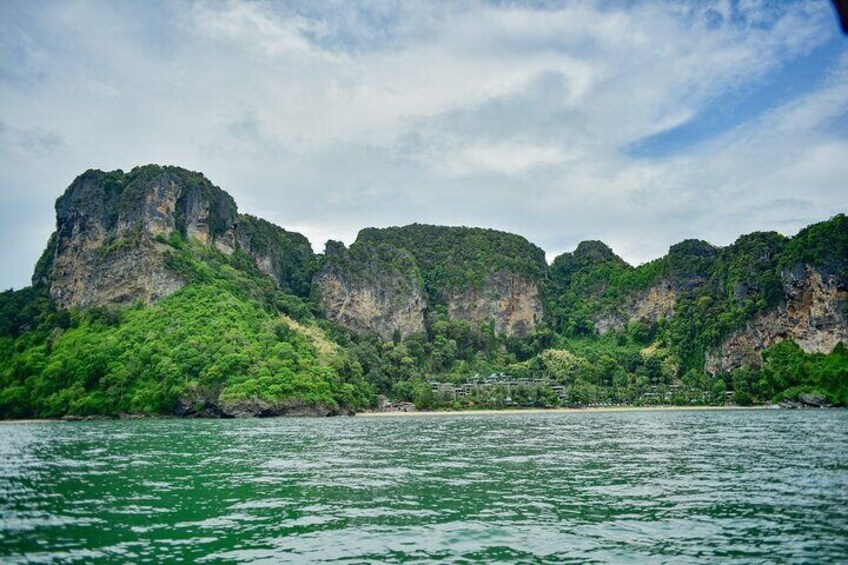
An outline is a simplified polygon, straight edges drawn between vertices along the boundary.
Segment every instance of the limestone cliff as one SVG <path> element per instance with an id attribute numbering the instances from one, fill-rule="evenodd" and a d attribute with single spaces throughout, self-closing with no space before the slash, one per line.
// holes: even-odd
<path id="1" fill-rule="evenodd" d="M 356 242 L 347 250 L 342 243 L 329 241 L 322 266 L 315 276 L 314 283 L 316 299 L 327 317 L 331 320 L 356 331 L 375 332 L 388 341 L 397 330 L 403 336 L 424 331 L 424 313 L 427 304 L 423 292 L 420 272 L 414 259 L 408 252 L 377 243 Z"/>
<path id="2" fill-rule="evenodd" d="M 600 312 L 592 316 L 592 321 L 597 332 L 602 335 L 610 331 L 621 331 L 626 329 L 630 323 L 637 322 L 656 323 L 663 319 L 672 317 L 677 295 L 674 287 L 667 279 L 662 279 L 646 290 L 637 291 L 624 297 L 619 305 L 612 311 Z"/>
<path id="3" fill-rule="evenodd" d="M 579 244 L 573 253 L 564 253 L 556 258 L 550 268 L 549 300 L 555 303 L 560 325 L 582 332 L 604 334 L 610 331 L 625 331 L 630 323 L 639 321 L 654 323 L 671 316 L 676 302 L 677 290 L 676 278 L 668 267 L 668 256 L 640 268 L 631 267 L 607 246 L 599 241 L 584 241 Z"/>
<path id="4" fill-rule="evenodd" d="M 329 248 L 325 266 L 314 280 L 323 306 L 329 317 L 352 329 L 374 331 L 385 337 L 390 336 L 396 327 L 404 334 L 423 330 L 424 310 L 445 305 L 449 318 L 466 320 L 476 325 L 493 324 L 497 334 L 525 336 L 542 321 L 543 311 L 540 282 L 546 269 L 543 252 L 523 238 L 502 232 L 477 228 L 414 225 L 382 229 L 370 228 L 362 230 L 347 255 L 334 254 Z M 381 308 L 387 308 L 386 314 L 379 314 Z"/>
<path id="5" fill-rule="evenodd" d="M 56 202 L 57 228 L 36 268 L 32 283 L 48 285 L 50 294 L 59 308 L 82 307 L 132 303 L 137 300 L 151 303 L 178 291 L 186 282 L 166 266 L 167 240 L 174 235 L 210 246 L 228 255 L 240 251 L 246 254 L 258 269 L 271 276 L 281 289 L 308 297 L 316 259 L 306 238 L 249 215 L 239 215 L 232 197 L 198 173 L 179 168 L 149 165 L 135 168 L 127 174 L 120 170 L 109 172 L 91 170 L 78 177 Z"/>
<path id="6" fill-rule="evenodd" d="M 454 290 L 450 295 L 447 302 L 449 318 L 465 320 L 477 325 L 493 322 L 495 333 L 525 337 L 542 319 L 543 311 L 538 284 L 521 276 L 503 272 L 489 276 L 481 288 L 469 287 L 462 290 Z"/>
<path id="7" fill-rule="evenodd" d="M 543 251 L 521 236 L 490 229 L 413 224 L 401 227 L 361 230 L 358 240 L 377 242 L 408 251 L 415 259 L 421 271 L 428 308 L 446 306 L 450 318 L 466 320 L 476 325 L 494 324 L 495 332 L 510 335 L 526 335 L 542 321 L 544 311 L 540 288 L 547 269 Z"/>
<path id="8" fill-rule="evenodd" d="M 450 318 L 493 327 L 497 335 L 526 336 L 542 323 L 563 335 L 589 335 L 626 330 L 631 323 L 671 321 L 654 327 L 667 342 L 700 369 L 706 353 L 706 370 L 718 373 L 758 362 L 760 350 L 782 339 L 793 339 L 806 351 L 826 352 L 846 337 L 846 281 L 848 277 L 848 221 L 843 214 L 809 227 L 792 239 L 770 231 L 750 234 L 721 249 L 699 240 L 687 240 L 673 246 L 665 257 L 633 268 L 600 241 L 585 241 L 547 266 L 543 251 L 522 237 L 490 229 L 420 225 L 363 229 L 349 249 L 330 241 L 323 259 L 316 256 L 306 238 L 253 216 L 240 214 L 232 198 L 200 174 L 179 168 L 148 165 L 128 172 L 91 170 L 79 176 L 56 202 L 57 227 L 34 271 L 33 284 L 48 293 L 59 308 L 154 302 L 181 289 L 186 283 L 167 261 L 181 240 L 193 240 L 232 257 L 226 266 L 251 271 L 253 266 L 270 277 L 281 290 L 314 299 L 327 318 L 356 331 L 377 333 L 385 339 L 425 331 L 429 313 L 445 311 Z"/>
<path id="9" fill-rule="evenodd" d="M 237 239 L 238 247 L 250 256 L 258 269 L 272 277 L 279 288 L 301 296 L 309 296 L 312 279 L 316 266 L 316 259 L 309 241 L 301 234 L 287 231 L 267 221 L 250 215 L 240 214 L 238 218 Z"/>
<path id="10" fill-rule="evenodd" d="M 699 292 L 711 277 L 718 249 L 705 241 L 691 239 L 681 242 L 670 247 L 668 254 L 654 263 L 655 276 L 644 277 L 648 280 L 654 279 L 647 288 L 616 289 L 616 296 L 611 307 L 596 311 L 591 318 L 597 332 L 602 335 L 610 331 L 623 331 L 633 322 L 656 323 L 663 319 L 672 317 L 679 295 Z M 623 279 L 632 278 L 640 271 L 629 266 L 623 266 Z M 648 265 L 646 271 L 653 267 Z"/>
<path id="11" fill-rule="evenodd" d="M 134 168 L 130 173 L 89 171 L 78 177 L 56 203 L 57 228 L 52 258 L 46 258 L 50 294 L 60 308 L 129 303 L 139 299 L 149 304 L 183 287 L 184 282 L 165 267 L 163 247 L 156 237 L 167 237 L 176 231 L 231 254 L 235 246 L 236 207 L 231 197 L 213 185 L 201 175 L 173 167 L 150 166 Z"/>
<path id="12" fill-rule="evenodd" d="M 786 298 L 779 306 L 761 314 L 727 337 L 721 345 L 706 355 L 705 371 L 711 374 L 731 371 L 744 365 L 758 367 L 761 361 L 760 353 L 764 349 L 780 341 L 788 339 L 793 340 L 807 353 L 830 353 L 839 342 L 848 343 L 848 285 L 845 278 L 836 273 L 828 273 L 808 264 L 796 264 L 781 271 L 781 279 Z"/>

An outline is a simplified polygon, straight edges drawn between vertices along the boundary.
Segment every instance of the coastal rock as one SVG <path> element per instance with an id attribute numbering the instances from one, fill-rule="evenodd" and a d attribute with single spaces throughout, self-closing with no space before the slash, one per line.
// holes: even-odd
<path id="1" fill-rule="evenodd" d="M 827 401 L 825 397 L 819 394 L 810 393 L 807 393 L 799 395 L 798 400 L 802 404 L 807 406 L 820 408 L 827 407 L 831 406 Z"/>
<path id="2" fill-rule="evenodd" d="M 220 408 L 224 417 L 235 418 L 295 417 L 324 417 L 353 414 L 348 411 L 340 411 L 336 408 L 321 404 L 307 403 L 299 401 L 283 401 L 272 403 L 257 399 L 238 401 L 239 402 L 223 402 Z"/>
<path id="3" fill-rule="evenodd" d="M 148 165 L 125 173 L 119 170 L 110 172 L 91 170 L 78 177 L 56 202 L 57 228 L 35 270 L 32 284 L 49 286 L 50 295 L 60 308 L 82 308 L 136 302 L 153 303 L 178 291 L 186 282 L 167 267 L 168 240 L 174 235 L 212 247 L 229 256 L 239 250 L 245 253 L 259 270 L 271 276 L 281 289 L 308 297 L 316 263 L 315 256 L 306 238 L 249 215 L 240 215 L 231 196 L 211 183 L 203 175 L 179 168 Z"/>
<path id="4" fill-rule="evenodd" d="M 329 317 L 354 330 L 376 331 L 386 339 L 397 327 L 403 335 L 424 330 L 424 310 L 444 307 L 449 318 L 468 321 L 476 325 L 493 324 L 496 333 L 519 336 L 528 335 L 544 317 L 541 284 L 547 268 L 543 251 L 520 236 L 490 229 L 413 224 L 401 227 L 362 229 L 347 255 L 333 253 L 329 246 L 324 266 L 315 280 L 323 306 Z"/>
<path id="5" fill-rule="evenodd" d="M 422 287 L 421 276 L 413 257 L 407 252 L 384 245 L 367 243 L 354 243 L 348 251 L 342 243 L 330 241 L 327 245 L 323 267 L 315 274 L 314 285 L 318 302 L 329 319 L 356 331 L 376 333 L 388 341 L 397 330 L 404 337 L 413 333 L 424 332 L 424 314 L 426 303 Z"/>
<path id="6" fill-rule="evenodd" d="M 270 222 L 245 214 L 239 214 L 236 240 L 239 248 L 250 256 L 258 269 L 273 278 L 279 288 L 301 296 L 309 296 L 312 279 L 317 263 L 311 245 L 306 237 L 299 233 L 287 231 Z"/>
<path id="7" fill-rule="evenodd" d="M 800 394 L 796 400 L 786 400 L 780 404 L 781 407 L 794 409 L 801 408 L 828 408 L 832 406 L 825 397 L 819 394 L 810 393 Z"/>
<path id="8" fill-rule="evenodd" d="M 489 277 L 480 289 L 472 288 L 454 291 L 448 298 L 448 314 L 450 318 L 464 320 L 477 324 L 494 323 L 495 333 L 523 337 L 529 334 L 541 320 L 543 315 L 543 308 L 538 285 L 534 282 L 513 274 L 503 272 Z"/>
<path id="9" fill-rule="evenodd" d="M 744 365 L 759 367 L 761 363 L 760 351 L 778 342 L 788 339 L 794 340 L 806 353 L 830 353 L 839 342 L 848 343 L 848 285 L 843 277 L 835 273 L 827 273 L 807 264 L 797 264 L 782 270 L 781 278 L 786 299 L 785 303 L 756 317 L 739 330 L 733 333 L 715 350 L 708 352 L 704 369 L 711 374 L 729 372 Z"/>
<path id="10" fill-rule="evenodd" d="M 165 246 L 158 241 L 176 231 L 222 250 L 233 252 L 236 209 L 231 197 L 213 185 L 201 175 L 173 167 L 151 166 L 134 168 L 130 173 L 89 171 L 78 177 L 56 202 L 57 228 L 51 257 L 46 257 L 38 277 L 47 279 L 50 294 L 60 308 L 98 306 L 108 304 L 126 304 L 139 300 L 150 304 L 180 289 L 185 283 L 165 266 Z"/>
<path id="11" fill-rule="evenodd" d="M 186 393 L 183 397 L 179 399 L 174 409 L 174 415 L 179 417 L 198 418 L 240 418 L 285 417 L 322 417 L 354 414 L 350 410 L 332 407 L 317 403 L 309 403 L 297 400 L 285 400 L 272 403 L 259 399 L 231 400 L 223 400 L 210 392 L 205 392 L 194 390 Z"/>

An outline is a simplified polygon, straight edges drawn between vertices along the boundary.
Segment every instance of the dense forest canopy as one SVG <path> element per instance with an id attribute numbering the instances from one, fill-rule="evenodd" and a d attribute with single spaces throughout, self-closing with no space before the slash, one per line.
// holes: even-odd
<path id="1" fill-rule="evenodd" d="M 394 249 L 403 249 L 411 253 L 420 269 L 423 277 L 424 287 L 433 303 L 445 302 L 445 295 L 455 290 L 470 287 L 482 287 L 488 277 L 504 270 L 523 275 L 532 280 L 538 280 L 544 277 L 546 270 L 544 251 L 520 236 L 490 229 L 438 226 L 414 224 L 405 227 L 377 228 L 368 228 L 361 230 L 354 245 L 382 244 Z"/>

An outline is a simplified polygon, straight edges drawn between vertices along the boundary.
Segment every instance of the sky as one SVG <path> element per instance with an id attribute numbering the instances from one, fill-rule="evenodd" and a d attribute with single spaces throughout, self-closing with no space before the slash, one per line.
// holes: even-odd
<path id="1" fill-rule="evenodd" d="M 806 225 L 848 210 L 848 44 L 829 1 L 739 1 L 397 2 L 171 2 L 3 0 L 0 11 L 0 289 L 25 286 L 55 224 L 53 203 L 77 175 L 90 168 L 126 170 L 147 163 L 178 165 L 201 172 L 235 198 L 240 209 L 307 236 L 318 253 L 328 238 L 351 243 L 361 227 L 425 223 L 490 227 L 521 234 L 545 250 L 549 260 L 586 239 L 601 239 L 633 265 L 661 256 L 673 243 L 692 237 L 727 246 L 743 233 L 771 229 L 791 236 Z"/>

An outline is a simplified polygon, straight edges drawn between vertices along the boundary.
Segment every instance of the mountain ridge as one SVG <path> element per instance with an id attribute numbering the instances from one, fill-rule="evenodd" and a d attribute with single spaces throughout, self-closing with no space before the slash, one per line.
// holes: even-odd
<path id="1" fill-rule="evenodd" d="M 241 214 L 233 198 L 196 171 L 146 164 L 128 172 L 90 170 L 77 177 L 56 201 L 57 226 L 33 272 L 33 287 L 3 294 L 2 309 L 9 316 L 0 332 L 0 415 L 12 415 L 16 403 L 8 398 L 30 398 L 19 411 L 28 415 L 98 412 L 89 406 L 108 406 L 110 410 L 229 416 L 335 412 L 372 406 L 378 393 L 395 399 L 417 399 L 424 406 L 435 392 L 424 383 L 438 375 L 459 382 L 477 370 L 542 375 L 550 381 L 568 383 L 571 404 L 590 398 L 651 399 L 651 387 L 684 387 L 691 401 L 716 400 L 720 383 L 742 401 L 773 399 L 797 381 L 805 391 L 817 386 L 841 403 L 848 376 L 806 378 L 783 375 L 776 385 L 754 383 L 768 368 L 772 350 L 811 364 L 807 372 L 816 373 L 820 357 L 838 360 L 848 342 L 848 219 L 842 214 L 803 229 L 794 238 L 763 231 L 741 236 L 725 248 L 689 238 L 670 247 L 668 254 L 639 266 L 630 265 L 597 239 L 582 242 L 548 264 L 543 250 L 522 236 L 488 228 L 412 224 L 385 228 L 363 228 L 349 247 L 329 240 L 324 253 L 314 253 L 307 238 L 249 214 Z M 239 355 L 235 344 L 221 348 L 220 337 L 201 330 L 203 347 L 210 351 L 209 367 L 187 361 L 192 342 L 159 345 L 170 370 L 142 371 L 147 388 L 137 394 L 103 400 L 117 378 L 109 362 L 84 376 L 76 386 L 51 393 L 78 396 L 48 408 L 30 380 L 49 390 L 75 371 L 72 361 L 53 359 L 69 335 L 99 335 L 107 343 L 112 332 L 128 332 L 140 343 L 111 350 L 121 364 L 134 366 L 133 352 L 158 345 L 158 337 L 125 327 L 155 323 L 144 314 L 179 302 L 187 311 L 202 310 L 214 326 L 217 315 L 202 304 L 224 304 L 267 320 L 263 329 L 237 314 L 232 323 L 255 328 L 257 335 L 281 342 L 244 344 L 245 351 L 276 351 L 281 344 L 301 354 L 289 370 L 260 356 L 235 362 L 226 355 Z M 20 365 L 28 355 L 41 355 L 44 365 Z M 166 375 L 186 372 L 183 385 L 171 383 Z M 102 318 L 117 320 L 117 329 L 101 326 Z M 313 375 L 293 389 L 290 383 L 304 375 Z M 221 359 L 215 351 L 235 347 Z M 184 296 L 204 297 L 195 304 Z"/>

